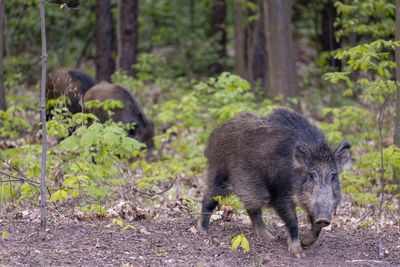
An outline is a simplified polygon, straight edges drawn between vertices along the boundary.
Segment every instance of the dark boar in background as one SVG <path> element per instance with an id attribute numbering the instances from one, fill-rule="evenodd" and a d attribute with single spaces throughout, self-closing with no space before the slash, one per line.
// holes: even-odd
<path id="1" fill-rule="evenodd" d="M 98 100 L 102 102 L 110 99 L 122 101 L 123 109 L 115 109 L 112 118 L 115 122 L 131 123 L 135 123 L 135 129 L 128 132 L 130 137 L 134 138 L 141 142 L 145 143 L 148 149 L 151 150 L 154 146 L 153 138 L 154 134 L 154 128 L 153 124 L 145 115 L 140 104 L 125 88 L 105 82 L 101 82 L 86 92 L 83 99 L 83 103 L 94 100 Z M 85 107 L 85 112 L 90 112 L 97 116 L 102 123 L 110 119 L 108 113 L 101 108 L 95 108 L 89 109 Z"/>
<path id="2" fill-rule="evenodd" d="M 199 226 L 201 231 L 206 232 L 209 225 L 209 219 L 218 202 L 212 198 L 219 195 L 223 197 L 234 192 L 244 204 L 257 234 L 266 238 L 273 239 L 262 218 L 262 207 L 273 207 L 284 222 L 288 233 L 288 241 L 289 251 L 299 257 L 302 253 L 301 245 L 306 246 L 313 244 L 317 239 L 322 228 L 330 224 L 332 214 L 340 202 L 341 192 L 338 176 L 346 163 L 350 162 L 350 149 L 351 145 L 349 141 L 342 141 L 335 150 L 327 142 L 322 131 L 310 123 L 307 119 L 296 113 L 285 109 L 279 108 L 264 116 L 255 115 L 248 112 L 242 112 L 216 129 L 210 136 L 205 152 L 209 164 L 208 181 L 208 189 L 204 197 Z M 302 207 L 307 213 L 312 229 L 299 242 L 297 217 L 295 210 L 296 206 Z"/>
<path id="3" fill-rule="evenodd" d="M 61 68 L 51 72 L 47 75 L 46 86 L 46 100 L 51 99 L 56 99 L 64 95 L 66 96 L 66 105 L 70 112 L 74 114 L 82 111 L 82 97 L 90 88 L 96 84 L 95 80 L 89 75 L 83 72 L 75 70 L 71 70 L 66 68 Z M 47 119 L 48 119 L 52 110 L 48 110 L 47 115 Z"/>

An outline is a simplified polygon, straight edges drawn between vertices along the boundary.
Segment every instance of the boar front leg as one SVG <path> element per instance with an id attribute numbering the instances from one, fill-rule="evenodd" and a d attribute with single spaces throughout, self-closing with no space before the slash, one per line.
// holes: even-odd
<path id="1" fill-rule="evenodd" d="M 282 220 L 283 220 L 286 226 L 288 234 L 288 242 L 289 252 L 293 255 L 297 257 L 304 256 L 303 250 L 300 243 L 298 236 L 298 224 L 297 217 L 295 211 L 295 207 L 293 204 L 281 199 L 274 201 L 273 206 Z"/>

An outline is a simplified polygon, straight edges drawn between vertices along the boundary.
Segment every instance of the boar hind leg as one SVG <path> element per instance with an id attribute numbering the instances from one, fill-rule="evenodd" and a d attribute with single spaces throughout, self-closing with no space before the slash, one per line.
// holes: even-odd
<path id="1" fill-rule="evenodd" d="M 211 183 L 206 194 L 205 195 L 203 200 L 201 213 L 198 225 L 200 231 L 204 233 L 208 231 L 209 221 L 212 213 L 218 204 L 218 201 L 215 200 L 214 197 L 219 196 L 224 197 L 228 194 L 227 185 L 228 177 L 222 174 L 216 174 L 213 178 Z"/>
<path id="2" fill-rule="evenodd" d="M 312 226 L 311 230 L 305 235 L 301 241 L 301 245 L 304 246 L 309 246 L 311 245 L 317 240 L 322 229 L 322 226 L 319 225 L 314 223 L 314 219 L 311 217 L 309 217 L 310 222 Z"/>
<path id="3" fill-rule="evenodd" d="M 267 227 L 262 218 L 262 212 L 261 208 L 257 208 L 259 209 L 247 209 L 247 212 L 250 217 L 251 220 L 256 233 L 259 236 L 265 238 L 269 240 L 276 240 L 276 237 L 273 236 L 267 228 Z"/>

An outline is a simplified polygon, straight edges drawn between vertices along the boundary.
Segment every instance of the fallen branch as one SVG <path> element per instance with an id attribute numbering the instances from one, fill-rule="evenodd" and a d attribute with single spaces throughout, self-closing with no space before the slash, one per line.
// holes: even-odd
<path id="1" fill-rule="evenodd" d="M 368 216 L 372 213 L 373 213 L 374 210 L 370 210 L 364 214 L 356 223 L 356 227 L 354 228 L 354 232 L 352 233 L 355 233 L 359 228 L 361 224 L 367 216 Z"/>
<path id="2" fill-rule="evenodd" d="M 384 261 L 374 260 L 347 260 L 344 262 L 349 263 L 358 263 L 363 262 L 378 263 L 384 263 Z"/>
<path id="3" fill-rule="evenodd" d="M 133 190 L 139 193 L 150 196 L 151 197 L 158 195 L 160 195 L 171 189 L 177 179 L 176 177 L 167 188 L 161 191 L 156 193 L 152 193 L 146 192 L 134 187 L 132 187 Z"/>

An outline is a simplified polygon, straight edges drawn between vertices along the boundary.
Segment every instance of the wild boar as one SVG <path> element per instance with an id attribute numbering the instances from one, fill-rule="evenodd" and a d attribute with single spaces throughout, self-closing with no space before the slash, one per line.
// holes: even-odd
<path id="1" fill-rule="evenodd" d="M 243 203 L 252 222 L 256 234 L 270 239 L 274 238 L 262 220 L 262 207 L 273 207 L 284 222 L 288 233 L 289 252 L 297 256 L 302 256 L 302 246 L 309 246 L 317 240 L 322 228 L 330 224 L 332 213 L 336 210 L 341 198 L 341 192 L 339 178 L 339 173 L 350 160 L 350 151 L 351 145 L 349 141 L 343 140 L 335 150 L 328 144 L 322 131 L 312 124 L 304 117 L 287 109 L 279 108 L 264 116 L 255 115 L 245 111 L 218 127 L 210 136 L 205 151 L 205 155 L 208 160 L 208 189 L 204 196 L 199 224 L 200 231 L 206 232 L 209 225 L 209 219 L 218 202 L 213 197 L 219 195 L 223 197 L 231 193 L 236 194 Z M 312 229 L 299 242 L 297 217 L 295 210 L 296 206 L 302 207 L 307 213 Z"/>
<path id="2" fill-rule="evenodd" d="M 154 137 L 154 127 L 152 121 L 146 117 L 140 104 L 125 88 L 105 82 L 101 82 L 87 91 L 83 98 L 83 103 L 94 100 L 98 100 L 103 102 L 109 99 L 120 100 L 123 105 L 122 109 L 114 108 L 112 119 L 116 122 L 122 122 L 126 124 L 131 123 L 135 123 L 135 128 L 127 133 L 129 136 L 136 139 L 141 142 L 145 143 L 149 151 L 154 148 L 153 135 Z M 97 116 L 102 123 L 110 119 L 108 113 L 101 108 L 91 108 L 91 109 L 84 107 L 85 112 L 90 112 Z"/>
<path id="3" fill-rule="evenodd" d="M 83 72 L 75 70 L 71 70 L 66 68 L 62 68 L 54 70 L 47 75 L 46 86 L 46 100 L 52 99 L 56 99 L 64 95 L 69 98 L 66 99 L 66 105 L 69 111 L 74 114 L 82 111 L 82 97 L 90 88 L 96 84 L 95 80 L 89 75 Z M 47 111 L 47 118 L 49 118 L 51 110 Z"/>

